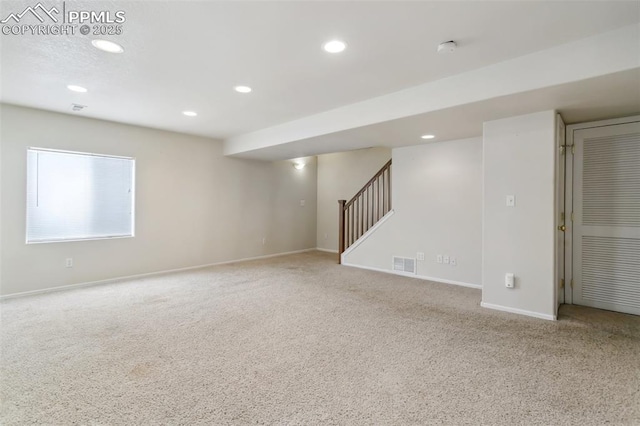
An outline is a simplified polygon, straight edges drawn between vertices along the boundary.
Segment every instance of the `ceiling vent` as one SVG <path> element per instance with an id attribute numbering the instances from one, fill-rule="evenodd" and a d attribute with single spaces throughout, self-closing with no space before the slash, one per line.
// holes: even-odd
<path id="1" fill-rule="evenodd" d="M 81 111 L 87 107 L 88 106 L 77 104 L 72 104 L 72 111 L 77 112 Z"/>
<path id="2" fill-rule="evenodd" d="M 394 256 L 393 259 L 393 271 L 403 272 L 405 273 L 416 274 L 416 260 L 412 258 L 406 258 Z"/>

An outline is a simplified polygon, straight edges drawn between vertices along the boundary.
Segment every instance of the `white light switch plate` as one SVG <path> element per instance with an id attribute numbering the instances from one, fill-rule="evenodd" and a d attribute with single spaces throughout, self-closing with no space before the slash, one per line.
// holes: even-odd
<path id="1" fill-rule="evenodd" d="M 444 264 L 448 264 L 450 263 L 450 259 L 449 256 L 445 255 L 443 258 L 443 260 Z"/>
<path id="2" fill-rule="evenodd" d="M 437 255 L 436 258 L 436 262 L 440 264 L 443 263 L 443 256 L 441 255 Z"/>
<path id="3" fill-rule="evenodd" d="M 455 257 L 451 257 L 450 260 L 450 265 L 453 266 L 457 266 L 457 261 Z"/>
<path id="4" fill-rule="evenodd" d="M 509 207 L 515 207 L 515 195 L 507 195 L 506 198 L 506 206 Z"/>

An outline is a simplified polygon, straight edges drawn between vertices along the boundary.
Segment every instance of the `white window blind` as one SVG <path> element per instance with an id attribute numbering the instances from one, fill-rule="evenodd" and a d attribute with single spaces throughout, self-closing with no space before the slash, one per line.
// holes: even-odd
<path id="1" fill-rule="evenodd" d="M 27 154 L 27 221 L 26 238 L 28 243 L 134 236 L 134 187 L 135 159 L 129 158 L 29 148 Z"/>

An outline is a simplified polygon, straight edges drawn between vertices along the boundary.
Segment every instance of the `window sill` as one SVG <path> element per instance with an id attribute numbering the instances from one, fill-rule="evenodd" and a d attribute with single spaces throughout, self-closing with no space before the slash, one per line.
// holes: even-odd
<path id="1" fill-rule="evenodd" d="M 76 242 L 94 241 L 105 240 L 121 239 L 130 238 L 134 238 L 136 235 L 126 235 L 122 236 L 118 236 L 96 237 L 87 238 L 67 239 L 44 240 L 32 241 L 26 241 L 26 245 L 39 244 L 57 243 Z"/>

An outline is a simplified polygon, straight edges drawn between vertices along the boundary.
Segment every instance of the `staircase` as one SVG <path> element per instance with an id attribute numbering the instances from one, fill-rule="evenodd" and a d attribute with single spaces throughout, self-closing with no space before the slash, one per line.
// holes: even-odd
<path id="1" fill-rule="evenodd" d="M 340 264 L 342 254 L 391 210 L 391 170 L 392 160 L 389 160 L 363 187 L 350 201 L 339 200 L 339 251 L 338 255 Z"/>

